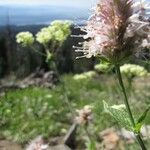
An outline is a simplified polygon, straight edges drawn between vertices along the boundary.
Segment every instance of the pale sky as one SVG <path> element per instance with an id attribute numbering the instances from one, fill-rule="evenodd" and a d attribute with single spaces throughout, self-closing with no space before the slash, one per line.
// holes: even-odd
<path id="1" fill-rule="evenodd" d="M 97 0 L 0 0 L 0 5 L 9 5 L 7 4 L 16 5 L 50 5 L 65 6 L 79 6 L 77 7 L 84 6 L 93 6 Z"/>

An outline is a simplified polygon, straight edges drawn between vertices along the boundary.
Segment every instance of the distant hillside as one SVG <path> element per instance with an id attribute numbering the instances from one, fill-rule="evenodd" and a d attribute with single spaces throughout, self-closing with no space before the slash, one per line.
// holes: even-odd
<path id="1" fill-rule="evenodd" d="M 68 7 L 62 6 L 64 7 L 56 6 L 32 6 L 11 6 L 7 5 L 9 6 L 0 6 L 0 19 L 1 17 L 0 26 L 8 24 L 11 25 L 31 25 L 44 24 L 48 24 L 52 21 L 57 19 L 66 20 L 71 20 L 78 24 L 82 23 L 87 19 L 89 15 L 89 10 L 86 8 Z"/>

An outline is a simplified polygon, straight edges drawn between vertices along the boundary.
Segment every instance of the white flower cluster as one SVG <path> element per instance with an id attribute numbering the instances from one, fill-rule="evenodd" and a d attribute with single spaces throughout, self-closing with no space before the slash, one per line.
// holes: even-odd
<path id="1" fill-rule="evenodd" d="M 95 76 L 96 76 L 96 73 L 93 71 L 89 71 L 81 74 L 77 74 L 73 76 L 74 81 L 75 80 L 79 80 L 90 79 Z"/>
<path id="2" fill-rule="evenodd" d="M 17 34 L 16 39 L 17 43 L 21 44 L 23 47 L 27 46 L 32 45 L 34 41 L 34 37 L 33 37 L 32 33 L 28 32 L 19 32 L 21 33 Z"/>
<path id="3" fill-rule="evenodd" d="M 41 31 L 36 34 L 36 42 L 37 40 L 40 44 L 44 44 L 49 42 L 53 37 L 52 34 L 53 36 L 53 32 L 52 28 L 48 27 L 46 28 L 42 28 Z"/>
<path id="4" fill-rule="evenodd" d="M 45 45 L 46 44 L 50 43 L 51 39 L 52 41 L 56 41 L 60 43 L 61 43 L 67 38 L 71 31 L 70 30 L 71 23 L 68 21 L 61 21 L 57 20 L 59 21 L 55 20 L 57 21 L 53 21 L 50 26 L 46 27 L 42 29 L 41 30 L 41 31 L 36 34 L 36 40 L 40 43 Z"/>
<path id="5" fill-rule="evenodd" d="M 55 42 L 57 44 L 62 44 L 70 34 L 71 32 L 70 28 L 71 26 L 71 22 L 69 21 L 63 21 L 55 20 L 57 21 L 53 21 L 50 25 L 50 26 L 40 29 L 42 30 L 36 34 L 36 41 L 40 43 L 41 44 L 46 45 L 52 42 Z M 25 47 L 26 46 L 32 45 L 33 44 L 35 39 L 34 38 L 32 33 L 28 32 L 21 32 L 16 35 L 17 44 L 18 43 Z"/>
<path id="6" fill-rule="evenodd" d="M 148 73 L 145 69 L 144 67 L 138 65 L 132 64 L 126 64 L 120 67 L 120 69 L 121 73 L 126 76 L 130 78 L 137 77 L 146 76 Z"/>
<path id="7" fill-rule="evenodd" d="M 109 63 L 103 63 L 105 64 L 101 63 L 96 65 L 95 64 L 94 68 L 96 71 L 105 73 L 110 71 L 111 69 L 111 67 Z"/>

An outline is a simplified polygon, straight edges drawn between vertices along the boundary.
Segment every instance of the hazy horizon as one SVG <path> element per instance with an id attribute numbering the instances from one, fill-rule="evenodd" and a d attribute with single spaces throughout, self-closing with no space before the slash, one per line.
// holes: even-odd
<path id="1" fill-rule="evenodd" d="M 4 25 L 8 24 L 13 25 L 24 25 L 43 24 L 48 24 L 52 21 L 58 19 L 67 20 L 71 20 L 77 23 L 81 22 L 87 19 L 90 13 L 90 8 L 94 5 L 97 0 L 77 0 L 75 1 L 69 0 L 23 0 L 0 0 L 0 16 L 1 20 L 0 25 Z"/>
<path id="2" fill-rule="evenodd" d="M 11 1 L 13 0 L 0 0 L 0 5 L 6 6 L 7 5 L 16 5 L 14 6 L 20 5 L 33 6 L 37 6 L 41 5 L 39 6 L 45 5 L 54 6 L 52 5 L 59 6 L 67 6 L 82 7 L 90 7 L 94 5 L 98 0 L 74 0 L 76 1 L 70 0 L 41 0 L 43 1 L 39 0 L 15 0 Z"/>
<path id="3" fill-rule="evenodd" d="M 28 25 L 45 24 L 49 24 L 51 21 L 59 19 L 64 20 L 69 20 L 73 21 L 78 24 L 83 22 L 88 19 L 88 17 L 90 14 L 90 8 L 93 7 L 98 0 L 74 0 L 76 1 L 70 0 L 0 0 L 0 19 L 1 17 L 0 25 L 8 25 L 6 24 L 15 25 Z"/>

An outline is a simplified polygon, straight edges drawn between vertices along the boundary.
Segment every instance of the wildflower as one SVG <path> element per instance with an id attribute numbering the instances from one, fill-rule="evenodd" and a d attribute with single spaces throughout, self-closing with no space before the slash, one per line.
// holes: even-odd
<path id="1" fill-rule="evenodd" d="M 56 41 L 59 41 L 60 43 L 60 44 L 67 39 L 67 38 L 71 33 L 70 26 L 71 28 L 71 22 L 69 21 L 63 21 L 55 20 L 57 21 L 53 21 L 51 24 L 52 27 L 55 27 L 55 37 Z"/>
<path id="2" fill-rule="evenodd" d="M 85 56 L 88 57 L 100 55 L 106 58 L 108 58 L 112 60 L 117 59 L 115 58 L 121 59 L 120 56 L 127 51 L 125 48 L 127 44 L 124 40 L 124 36 L 128 22 L 129 17 L 132 15 L 132 10 L 131 6 L 132 2 L 131 0 L 127 0 L 123 1 L 119 0 L 120 1 L 111 0 L 105 1 L 107 0 L 101 0 L 97 5 L 92 16 L 90 18 L 88 22 L 86 27 L 84 27 L 84 29 L 87 33 L 84 37 L 84 39 L 89 39 L 91 40 L 84 45 L 83 43 L 83 49 L 81 50 L 76 50 L 84 52 Z"/>
<path id="3" fill-rule="evenodd" d="M 70 30 L 71 23 L 68 21 L 63 21 L 65 22 L 57 20 L 55 21 L 53 21 L 50 26 L 44 28 L 39 32 L 38 32 L 36 36 L 36 40 L 41 44 L 49 44 L 52 40 L 60 42 L 58 43 L 60 44 L 67 38 L 71 31 Z"/>
<path id="4" fill-rule="evenodd" d="M 106 72 L 104 73 L 111 71 L 112 68 L 111 67 L 109 63 L 103 63 L 105 64 L 101 63 L 96 65 L 95 64 L 94 68 L 96 71 L 101 72 Z"/>
<path id="5" fill-rule="evenodd" d="M 129 78 L 137 77 L 141 77 L 147 75 L 148 73 L 146 69 L 145 71 L 145 68 L 141 66 L 132 64 L 126 64 L 120 67 L 121 73 Z"/>
<path id="6" fill-rule="evenodd" d="M 81 80 L 86 79 L 90 79 L 95 76 L 96 76 L 96 72 L 92 71 L 90 71 L 80 74 L 78 74 L 74 75 L 73 79 L 74 77 L 74 80 Z"/>
<path id="7" fill-rule="evenodd" d="M 79 110 L 77 110 L 78 114 L 78 116 L 76 118 L 76 122 L 79 124 L 86 125 L 91 121 L 92 117 L 92 106 L 88 105 L 84 106 L 83 109 Z"/>
<path id="8" fill-rule="evenodd" d="M 134 12 L 130 18 L 129 19 L 129 24 L 127 28 L 125 37 L 130 39 L 134 37 L 134 48 L 132 48 L 136 50 L 136 53 L 141 51 L 142 49 L 146 48 L 150 48 L 150 4 L 148 4 L 142 1 L 143 2 L 138 2 L 134 3 L 133 8 Z"/>
<path id="9" fill-rule="evenodd" d="M 98 56 L 106 58 L 108 60 L 113 63 L 118 63 L 122 61 L 126 58 L 132 55 L 135 51 L 134 51 L 138 44 L 138 48 L 139 48 L 147 42 L 148 43 L 149 43 L 149 39 L 147 39 L 149 32 L 149 19 L 146 18 L 147 13 L 144 13 L 148 10 L 143 5 L 143 8 L 139 7 L 134 7 L 135 2 L 134 4 L 133 0 L 101 0 L 94 9 L 93 13 L 89 19 L 86 26 L 81 28 L 82 30 L 86 32 L 87 33 L 83 37 L 86 41 L 83 43 L 81 49 L 80 47 L 75 51 L 79 52 L 83 52 L 85 57 L 89 58 L 93 56 Z M 147 40 L 146 42 L 144 41 L 142 40 Z M 137 9 L 135 12 L 135 8 Z M 141 37 L 141 33 L 142 31 L 142 35 Z M 141 43 L 145 42 L 144 44 Z M 140 11 L 143 10 L 142 12 Z"/>
<path id="10" fill-rule="evenodd" d="M 41 44 L 48 44 L 53 37 L 53 30 L 50 29 L 52 28 L 42 28 L 41 31 L 36 34 L 36 40 Z"/>
<path id="11" fill-rule="evenodd" d="M 86 78 L 88 77 L 83 74 L 77 74 L 73 76 L 73 79 L 76 80 L 81 80 L 88 79 Z"/>
<path id="12" fill-rule="evenodd" d="M 28 32 L 20 32 L 20 33 L 16 35 L 16 39 L 17 43 L 21 44 L 23 47 L 27 46 L 32 45 L 34 41 L 34 37 L 33 37 L 32 33 Z"/>

